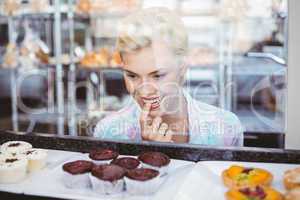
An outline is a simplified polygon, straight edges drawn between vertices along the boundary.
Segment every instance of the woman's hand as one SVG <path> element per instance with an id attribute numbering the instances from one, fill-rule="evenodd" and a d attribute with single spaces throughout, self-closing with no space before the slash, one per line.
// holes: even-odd
<path id="1" fill-rule="evenodd" d="M 141 126 L 142 138 L 144 140 L 162 142 L 173 142 L 172 139 L 173 132 L 169 129 L 168 124 L 162 122 L 162 118 L 160 117 L 151 118 L 149 115 L 151 107 L 151 104 L 145 104 L 142 110 L 140 121 Z"/>

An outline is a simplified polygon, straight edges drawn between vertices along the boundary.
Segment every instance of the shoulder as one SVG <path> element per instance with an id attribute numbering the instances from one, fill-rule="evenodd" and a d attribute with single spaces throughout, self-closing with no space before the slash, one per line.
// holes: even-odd
<path id="1" fill-rule="evenodd" d="M 192 119 L 195 122 L 199 125 L 199 130 L 206 130 L 210 133 L 210 137 L 216 136 L 215 137 L 214 141 L 218 141 L 218 144 L 222 145 L 231 146 L 243 146 L 243 134 L 244 130 L 241 123 L 239 119 L 235 114 L 231 112 L 211 105 L 196 100 L 192 100 L 192 107 L 191 111 Z"/>
<path id="2" fill-rule="evenodd" d="M 195 113 L 198 113 L 199 118 L 206 118 L 210 121 L 211 120 L 215 120 L 228 124 L 236 125 L 240 125 L 241 124 L 239 118 L 233 113 L 229 111 L 201 102 L 202 101 L 193 100 L 192 106 Z"/>

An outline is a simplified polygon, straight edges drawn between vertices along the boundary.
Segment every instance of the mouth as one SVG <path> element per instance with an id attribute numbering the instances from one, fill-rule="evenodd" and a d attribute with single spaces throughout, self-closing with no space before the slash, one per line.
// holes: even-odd
<path id="1" fill-rule="evenodd" d="M 160 97 L 156 97 L 154 98 L 141 98 L 143 102 L 144 105 L 148 103 L 149 104 L 151 104 L 151 108 L 149 109 L 154 110 L 160 107 L 161 98 Z"/>

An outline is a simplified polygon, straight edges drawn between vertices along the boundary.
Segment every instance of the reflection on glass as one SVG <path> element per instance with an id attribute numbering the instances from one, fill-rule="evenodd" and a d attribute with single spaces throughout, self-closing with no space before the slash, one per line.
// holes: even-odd
<path id="1" fill-rule="evenodd" d="M 121 53 L 122 63 L 121 69 L 124 71 L 124 77 L 126 88 L 134 100 L 123 108 L 122 110 L 105 118 L 98 123 L 94 132 L 94 136 L 106 139 L 121 139 L 141 141 L 141 140 L 161 142 L 169 142 L 227 146 L 229 145 L 238 146 L 242 145 L 243 139 L 243 134 L 241 125 L 238 119 L 234 114 L 195 100 L 183 88 L 187 66 L 185 58 L 188 47 L 188 38 L 183 24 L 180 19 L 176 14 L 165 8 L 157 7 L 143 9 L 128 16 L 120 22 L 120 29 L 117 38 L 117 49 Z"/>
<path id="2" fill-rule="evenodd" d="M 282 147 L 285 130 L 286 89 L 287 25 L 287 0 L 210 0 L 206 1 L 186 0 L 155 1 L 151 0 L 126 0 L 96 1 L 80 0 L 60 1 L 60 18 L 54 17 L 52 1 L 44 0 L 43 6 L 11 0 L 12 4 L 0 1 L 0 56 L 1 106 L 0 125 L 2 129 L 12 129 L 17 126 L 20 131 L 31 131 L 57 134 L 57 119 L 59 115 L 65 125 L 65 134 L 112 139 L 149 140 L 212 145 L 244 145 L 249 146 Z M 140 117 L 146 102 L 152 105 L 148 114 L 153 121 L 158 114 L 162 118 L 155 120 L 156 131 L 147 120 Z M 55 92 L 57 86 L 63 90 L 66 105 L 63 113 L 58 112 L 58 98 Z M 56 64 L 62 64 L 64 69 L 62 84 L 57 84 L 57 72 L 55 68 Z M 61 22 L 61 41 L 53 33 L 53 26 L 57 19 Z M 158 139 L 143 135 L 144 130 L 161 133 Z M 150 18 L 142 12 L 154 7 L 165 7 L 160 11 L 152 11 Z M 56 56 L 53 43 L 62 45 L 62 55 Z M 10 74 L 15 74 L 16 85 L 10 86 Z M 158 131 L 164 122 L 168 127 L 166 131 Z M 129 18 L 139 12 L 140 17 L 135 19 Z M 13 101 L 10 94 L 17 94 Z M 171 15 L 166 21 L 163 15 Z M 154 112 L 151 108 L 159 110 Z"/>

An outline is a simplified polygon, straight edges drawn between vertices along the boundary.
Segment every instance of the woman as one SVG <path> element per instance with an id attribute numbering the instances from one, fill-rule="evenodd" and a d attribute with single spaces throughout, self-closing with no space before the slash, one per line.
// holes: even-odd
<path id="1" fill-rule="evenodd" d="M 142 10 L 127 17 L 121 22 L 117 42 L 117 48 L 121 54 L 123 65 L 122 65 L 126 87 L 133 99 L 131 103 L 120 111 L 105 118 L 98 123 L 95 130 L 94 135 L 106 139 L 120 139 L 140 141 L 144 140 L 148 141 L 167 142 L 186 143 L 206 145 L 239 146 L 243 146 L 243 134 L 242 127 L 239 120 L 234 114 L 195 100 L 182 88 L 184 81 L 187 68 L 185 61 L 185 57 L 188 46 L 188 40 L 183 23 L 179 17 L 174 13 L 164 8 L 151 8 Z"/>

